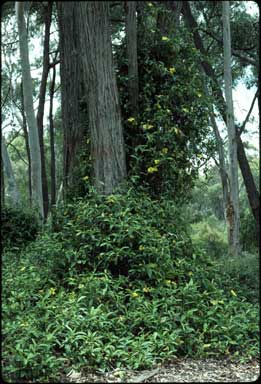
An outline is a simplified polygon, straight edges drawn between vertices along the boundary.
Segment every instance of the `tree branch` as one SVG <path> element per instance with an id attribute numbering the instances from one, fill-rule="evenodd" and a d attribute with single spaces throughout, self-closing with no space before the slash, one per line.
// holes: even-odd
<path id="1" fill-rule="evenodd" d="M 239 127 L 239 135 L 241 135 L 245 128 L 246 124 L 247 123 L 250 116 L 252 112 L 255 102 L 256 99 L 258 94 L 258 90 L 257 90 L 254 97 L 249 110 L 245 119 L 241 127 Z"/>

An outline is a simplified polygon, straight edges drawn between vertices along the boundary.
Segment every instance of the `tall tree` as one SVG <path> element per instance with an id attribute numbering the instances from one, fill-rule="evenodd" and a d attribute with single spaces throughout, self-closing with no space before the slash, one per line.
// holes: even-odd
<path id="1" fill-rule="evenodd" d="M 88 118 L 91 137 L 91 156 L 93 163 L 93 169 L 94 185 L 101 194 L 109 194 L 126 178 L 126 168 L 125 149 L 123 135 L 123 131 L 117 86 L 113 63 L 111 39 L 111 32 L 109 18 L 109 3 L 102 1 L 99 2 L 93 1 L 75 3 L 79 9 L 79 23 L 82 29 L 80 35 L 82 62 L 88 93 Z"/>
<path id="2" fill-rule="evenodd" d="M 227 125 L 229 149 L 230 193 L 230 204 L 227 208 L 227 215 L 230 224 L 229 239 L 230 252 L 235 256 L 237 256 L 240 250 L 239 237 L 240 236 L 239 229 L 239 192 L 238 179 L 237 156 L 237 142 L 234 119 L 234 114 L 232 92 L 231 56 L 231 44 L 230 21 L 230 7 L 228 1 L 223 1 L 222 4 L 223 28 L 224 61 L 224 71 L 225 93 L 226 103 Z"/>
<path id="3" fill-rule="evenodd" d="M 50 140 L 51 162 L 51 166 L 50 170 L 51 178 L 51 205 L 55 205 L 56 201 L 56 174 L 55 153 L 54 132 L 53 110 L 53 104 L 55 83 L 56 73 L 56 69 L 54 64 L 53 66 L 53 75 L 51 80 L 49 92 L 50 96 L 49 120 L 50 134 Z"/>
<path id="4" fill-rule="evenodd" d="M 31 161 L 32 173 L 32 203 L 37 208 L 40 218 L 44 218 L 42 187 L 41 166 L 41 162 L 39 138 L 37 123 L 35 116 L 33 102 L 33 90 L 30 69 L 27 35 L 27 30 L 24 15 L 24 2 L 16 2 L 16 13 L 18 26 L 20 54 L 22 74 L 24 102 L 25 110 L 29 132 L 29 140 Z"/>
<path id="5" fill-rule="evenodd" d="M 78 159 L 78 155 L 83 145 L 83 137 L 86 136 L 87 129 L 86 116 L 86 112 L 83 107 L 84 103 L 84 87 L 83 72 L 81 64 L 81 56 L 83 53 L 80 47 L 80 29 L 78 14 L 79 3 L 70 2 L 57 2 L 58 20 L 59 25 L 60 51 L 60 64 L 62 108 L 62 118 L 64 141 L 63 139 L 64 169 L 64 184 L 65 195 L 68 188 L 79 182 L 74 175 L 77 165 L 79 165 Z"/>
<path id="6" fill-rule="evenodd" d="M 44 210 L 44 216 L 46 219 L 48 212 L 49 201 L 48 194 L 48 187 L 46 171 L 45 151 L 44 146 L 44 130 L 43 125 L 46 88 L 49 70 L 49 50 L 50 32 L 52 13 L 52 2 L 42 2 L 42 11 L 45 28 L 44 36 L 43 51 L 43 65 L 41 81 L 40 86 L 39 97 L 39 101 L 37 115 L 37 122 L 39 134 L 39 140 L 41 156 L 41 167 L 42 183 L 42 187 Z"/>
<path id="7" fill-rule="evenodd" d="M 200 61 L 205 73 L 211 81 L 212 93 L 216 100 L 216 106 L 223 120 L 226 125 L 226 105 L 220 85 L 218 83 L 215 72 L 207 57 L 207 53 L 201 37 L 199 33 L 199 27 L 192 13 L 189 1 L 183 3 L 182 11 L 187 25 L 193 35 L 195 46 L 201 54 Z M 259 239 L 260 225 L 260 196 L 257 188 L 254 179 L 245 151 L 243 143 L 240 134 L 240 127 L 236 124 L 237 152 L 238 161 L 244 182 L 249 202 L 256 225 L 257 240 Z"/>
<path id="8" fill-rule="evenodd" d="M 9 157 L 5 140 L 4 136 L 2 134 L 1 139 L 1 152 L 4 170 L 5 172 L 8 189 L 10 197 L 11 200 L 14 207 L 18 207 L 20 204 L 20 196 L 14 174 L 11 162 Z"/>
<path id="9" fill-rule="evenodd" d="M 135 117 L 138 113 L 138 106 L 139 86 L 138 69 L 137 46 L 137 30 L 136 7 L 136 1 L 126 1 L 125 5 L 126 13 L 126 31 L 127 49 L 128 71 L 128 85 L 129 99 L 131 115 Z"/>

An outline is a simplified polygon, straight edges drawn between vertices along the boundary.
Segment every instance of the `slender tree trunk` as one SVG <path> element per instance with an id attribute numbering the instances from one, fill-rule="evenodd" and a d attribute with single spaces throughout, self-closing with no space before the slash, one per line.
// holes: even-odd
<path id="1" fill-rule="evenodd" d="M 88 110 L 89 124 L 91 135 L 91 157 L 93 161 L 94 177 L 94 185 L 101 194 L 110 194 L 126 178 L 126 166 L 125 151 L 118 93 L 113 65 L 111 38 L 111 33 L 109 21 L 109 4 L 104 1 L 89 1 L 76 3 L 79 8 L 79 23 L 82 27 L 81 36 L 81 48 L 84 72 L 88 89 Z"/>
<path id="2" fill-rule="evenodd" d="M 191 12 L 189 1 L 183 2 L 182 10 L 187 25 L 193 34 L 195 46 L 202 54 L 201 64 L 204 69 L 204 71 L 211 81 L 214 96 L 215 96 L 217 101 L 216 105 L 223 120 L 226 125 L 226 114 L 225 101 L 220 87 L 217 81 L 214 70 L 210 64 L 205 58 L 207 54 L 198 31 L 198 25 Z M 252 174 L 241 138 L 239 133 L 240 129 L 236 125 L 237 139 L 237 155 L 240 168 L 246 189 L 249 202 L 256 225 L 256 231 L 258 235 L 257 239 L 259 240 L 260 226 L 260 196 L 258 191 Z"/>
<path id="3" fill-rule="evenodd" d="M 78 179 L 74 177 L 75 169 L 79 166 L 78 155 L 84 144 L 83 140 L 87 133 L 87 113 L 84 109 L 84 86 L 83 72 L 81 64 L 80 36 L 79 29 L 80 27 L 78 13 L 79 4 L 76 2 L 57 2 L 58 19 L 59 23 L 60 49 L 60 64 L 61 86 L 62 108 L 62 118 L 64 141 L 63 145 L 64 161 L 64 187 L 65 197 L 67 194 L 68 188 L 73 186 L 78 183 Z"/>
<path id="4" fill-rule="evenodd" d="M 53 112 L 53 101 L 54 95 L 55 81 L 56 73 L 55 64 L 53 67 L 53 73 L 52 82 L 51 80 L 49 95 L 50 93 L 50 105 L 49 114 L 50 134 L 50 141 L 51 161 L 51 191 L 51 206 L 55 205 L 56 201 L 56 171 L 55 156 L 54 137 L 54 133 Z"/>
<path id="5" fill-rule="evenodd" d="M 44 218 L 43 204 L 42 187 L 41 166 L 41 162 L 39 138 L 37 123 L 34 112 L 33 99 L 33 89 L 30 68 L 28 47 L 26 26 L 24 16 L 24 2 L 16 2 L 16 12 L 18 25 L 19 41 L 21 63 L 23 84 L 23 89 L 25 110 L 29 131 L 29 140 L 31 161 L 32 173 L 32 197 L 33 205 L 37 208 L 40 218 Z"/>
<path id="6" fill-rule="evenodd" d="M 30 207 L 32 204 L 32 193 L 31 174 L 31 161 L 30 150 L 28 134 L 27 127 L 26 117 L 24 107 L 23 87 L 22 82 L 21 85 L 21 106 L 22 122 L 21 122 L 23 130 L 25 142 L 25 146 L 27 155 L 28 163 L 28 187 L 29 199 Z"/>
<path id="7" fill-rule="evenodd" d="M 226 221 L 227 219 L 227 207 L 229 204 L 230 198 L 230 194 L 228 181 L 229 181 L 228 175 L 226 170 L 225 157 L 222 139 L 219 132 L 218 127 L 215 120 L 214 113 L 211 113 L 210 117 L 216 140 L 218 149 L 219 165 L 219 171 L 221 180 L 223 195 L 223 205 L 224 217 Z"/>
<path id="8" fill-rule="evenodd" d="M 2 134 L 1 139 L 1 149 L 2 159 L 6 177 L 10 198 L 14 207 L 16 207 L 20 206 L 20 196 L 14 175 L 12 166 L 8 153 L 4 136 Z"/>
<path id="9" fill-rule="evenodd" d="M 225 94 L 227 110 L 227 129 L 228 133 L 229 155 L 230 186 L 230 194 L 231 200 L 229 205 L 227 208 L 227 215 L 230 224 L 229 233 L 229 241 L 231 253 L 235 256 L 238 256 L 240 249 L 239 214 L 239 197 L 238 174 L 237 149 L 237 143 L 234 119 L 234 114 L 232 92 L 231 54 L 231 45 L 230 22 L 230 8 L 228 1 L 222 1 L 223 30 L 224 62 Z"/>
<path id="10" fill-rule="evenodd" d="M 1 207 L 4 207 L 5 205 L 5 183 L 4 170 L 2 158 L 0 159 L 1 163 Z"/>
<path id="11" fill-rule="evenodd" d="M 49 70 L 49 51 L 50 31 L 52 12 L 52 2 L 47 2 L 46 5 L 43 5 L 43 14 L 45 25 L 44 41 L 43 54 L 43 68 L 40 87 L 39 98 L 39 102 L 37 116 L 37 122 L 39 134 L 39 140 L 41 156 L 41 164 L 42 184 L 42 188 L 44 211 L 44 216 L 46 219 L 48 212 L 49 206 L 48 189 L 48 185 L 46 171 L 45 153 L 44 144 L 44 130 L 43 125 L 46 88 Z"/>
<path id="12" fill-rule="evenodd" d="M 137 116 L 138 112 L 138 107 L 139 85 L 138 70 L 137 47 L 137 31 L 136 8 L 136 1 L 126 1 L 126 30 L 127 48 L 128 70 L 128 87 L 130 108 L 132 116 Z"/>

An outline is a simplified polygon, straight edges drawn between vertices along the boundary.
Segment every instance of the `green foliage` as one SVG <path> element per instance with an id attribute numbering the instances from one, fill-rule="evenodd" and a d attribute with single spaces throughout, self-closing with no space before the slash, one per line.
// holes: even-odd
<path id="1" fill-rule="evenodd" d="M 244 251 L 237 258 L 231 257 L 224 257 L 220 259 L 219 268 L 220 273 L 222 277 L 222 283 L 228 290 L 232 287 L 237 290 L 239 290 L 244 297 L 250 302 L 257 303 L 259 299 L 259 281 L 260 275 L 259 270 L 258 253 L 251 253 Z"/>
<path id="2" fill-rule="evenodd" d="M 19 247 L 23 246 L 27 243 L 35 239 L 39 230 L 39 225 L 36 220 L 32 212 L 13 208 L 9 207 L 3 207 L 1 211 L 1 243 L 3 247 Z"/>
<path id="3" fill-rule="evenodd" d="M 188 263 L 185 258 L 180 260 L 176 270 L 178 278 L 161 280 L 152 285 L 145 281 L 131 280 L 124 276 L 113 277 L 107 272 L 92 273 L 86 272 L 66 277 L 62 281 L 52 280 L 48 275 L 48 271 L 41 268 L 24 257 L 16 261 L 7 252 L 4 258 L 3 317 L 3 376 L 7 381 L 14 380 L 29 379 L 35 382 L 59 381 L 60 376 L 73 368 L 77 370 L 88 370 L 95 369 L 106 371 L 116 367 L 135 369 L 149 368 L 153 364 L 166 361 L 172 358 L 184 356 L 194 357 L 217 357 L 223 355 L 246 359 L 256 356 L 258 331 L 257 308 L 228 292 L 218 289 L 214 279 L 210 279 L 208 274 L 216 273 L 215 269 L 209 261 L 206 265 L 203 255 L 195 255 L 193 261 Z"/>
<path id="4" fill-rule="evenodd" d="M 224 221 L 222 222 L 218 221 L 215 216 L 211 215 L 208 219 L 192 224 L 192 240 L 194 244 L 205 250 L 207 254 L 211 256 L 215 259 L 217 257 L 221 257 L 227 254 L 228 249 L 227 234 L 226 225 Z"/>
<path id="5" fill-rule="evenodd" d="M 253 215 L 249 208 L 247 207 L 248 208 L 243 208 L 241 209 L 240 220 L 240 239 L 243 250 L 248 251 L 255 251 L 257 247 L 257 237 L 255 221 L 253 217 Z"/>
<path id="6" fill-rule="evenodd" d="M 3 256 L 3 376 L 6 381 L 29 380 L 33 382 L 61 381 L 61 376 L 72 369 L 108 371 L 116 367 L 135 369 L 149 368 L 156 363 L 165 362 L 176 357 L 215 357 L 226 356 L 238 359 L 250 359 L 256 356 L 258 348 L 258 307 L 245 301 L 238 285 L 225 287 L 222 274 L 218 272 L 218 266 L 202 251 L 192 248 L 179 210 L 166 200 L 156 202 L 143 194 L 129 190 L 125 195 L 116 194 L 106 197 L 99 197 L 92 191 L 86 200 L 81 199 L 62 208 L 53 219 L 52 230 L 48 230 L 18 255 L 7 249 Z"/>
<path id="7" fill-rule="evenodd" d="M 197 53 L 186 30 L 181 29 L 175 33 L 175 37 L 162 36 L 155 26 L 150 32 L 150 36 L 139 36 L 141 42 L 138 48 L 139 76 L 139 116 L 132 116 L 128 100 L 128 81 L 125 43 L 115 48 L 118 66 L 118 80 L 122 113 L 125 123 L 125 140 L 127 147 L 127 159 L 130 176 L 135 176 L 138 183 L 143 186 L 151 196 L 156 196 L 166 194 L 177 200 L 186 197 L 199 168 L 209 156 L 213 148 L 208 122 L 208 101 L 205 97 L 201 77 L 197 63 Z M 154 7 L 150 11 L 153 19 Z M 184 63 L 186 63 L 186 71 L 184 71 Z M 162 13 L 166 12 L 163 6 Z"/>
<path id="8" fill-rule="evenodd" d="M 105 197 L 100 197 L 94 192 L 90 192 L 88 198 L 77 200 L 73 203 L 67 205 L 54 215 L 50 233 L 43 236 L 39 241 L 32 245 L 30 251 L 31 257 L 44 264 L 50 261 L 53 265 L 53 271 L 58 275 L 62 275 L 67 272 L 84 271 L 102 271 L 106 268 L 115 275 L 128 275 L 130 279 L 155 280 L 159 278 L 165 278 L 167 274 L 175 269 L 175 260 L 181 256 L 190 258 L 192 253 L 190 240 L 186 232 L 186 227 L 179 210 L 175 207 L 173 203 L 166 200 L 154 201 L 144 194 L 130 190 L 125 194 L 116 194 Z M 47 257 L 50 247 L 52 251 L 52 261 Z"/>

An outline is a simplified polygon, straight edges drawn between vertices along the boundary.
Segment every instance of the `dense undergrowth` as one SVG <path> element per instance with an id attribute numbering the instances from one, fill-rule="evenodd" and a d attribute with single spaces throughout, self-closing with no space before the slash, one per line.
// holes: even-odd
<path id="1" fill-rule="evenodd" d="M 3 376 L 6 381 L 29 380 L 36 382 L 59 382 L 61 375 L 72 369 L 81 370 L 110 370 L 115 367 L 125 367 L 137 369 L 148 368 L 156 363 L 183 356 L 196 357 L 229 357 L 248 360 L 256 356 L 258 349 L 258 309 L 256 304 L 247 301 L 233 277 L 225 286 L 218 264 L 199 248 L 193 247 L 180 211 L 168 201 L 153 201 L 145 195 L 130 191 L 125 195 L 116 194 L 103 198 L 92 194 L 85 199 L 80 199 L 57 210 L 49 226 L 39 237 L 20 253 L 16 250 L 6 249 L 3 255 L 3 347 Z"/>

